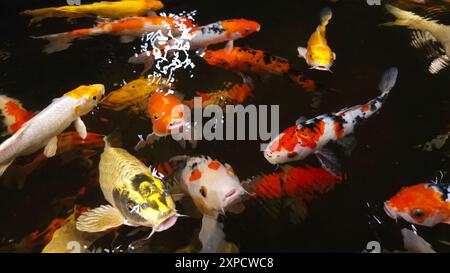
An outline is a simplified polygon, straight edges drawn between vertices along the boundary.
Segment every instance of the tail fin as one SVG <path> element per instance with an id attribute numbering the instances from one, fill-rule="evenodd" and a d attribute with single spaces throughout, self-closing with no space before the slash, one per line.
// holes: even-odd
<path id="1" fill-rule="evenodd" d="M 390 90 L 394 87 L 397 79 L 398 73 L 398 69 L 395 67 L 391 67 L 393 68 L 388 69 L 383 75 L 378 87 L 380 92 L 383 94 L 381 95 L 385 95 L 389 94 Z"/>
<path id="2" fill-rule="evenodd" d="M 322 35 L 325 35 L 326 30 L 326 26 L 327 26 L 329 22 L 332 17 L 332 12 L 330 8 L 327 7 L 323 9 L 322 10 L 320 14 L 321 18 L 321 24 L 319 28 Z"/>
<path id="3" fill-rule="evenodd" d="M 287 75 L 290 80 L 296 84 L 301 86 L 302 87 L 307 91 L 314 91 L 317 87 L 317 86 L 314 80 L 306 79 L 303 74 L 299 71 L 294 69 L 290 69 L 292 70 L 288 71 L 286 75 Z"/>
<path id="4" fill-rule="evenodd" d="M 53 17 L 52 16 L 53 12 L 53 8 L 42 8 L 40 9 L 30 10 L 26 10 L 20 13 L 22 15 L 26 15 L 34 17 L 30 20 L 29 26 L 30 26 L 39 22 L 47 18 Z"/>
<path id="5" fill-rule="evenodd" d="M 33 37 L 33 38 L 40 39 L 45 39 L 49 41 L 49 42 L 45 47 L 43 51 L 43 52 L 50 53 L 58 52 L 66 49 L 70 47 L 72 42 L 74 38 L 73 37 L 69 37 L 67 32 L 65 33 L 61 33 L 42 36 L 37 37 Z"/>
<path id="6" fill-rule="evenodd" d="M 388 26 L 404 26 L 412 28 L 414 28 L 415 24 L 419 21 L 425 21 L 427 20 L 423 18 L 415 14 L 415 13 L 403 10 L 391 5 L 385 5 L 385 7 L 388 11 L 389 12 L 396 17 L 397 17 L 396 21 L 392 22 L 388 22 L 381 25 Z"/>
<path id="7" fill-rule="evenodd" d="M 105 136 L 103 139 L 105 143 L 105 148 L 118 147 L 122 146 L 122 141 L 120 133 L 117 130 L 115 131 L 109 135 Z"/>

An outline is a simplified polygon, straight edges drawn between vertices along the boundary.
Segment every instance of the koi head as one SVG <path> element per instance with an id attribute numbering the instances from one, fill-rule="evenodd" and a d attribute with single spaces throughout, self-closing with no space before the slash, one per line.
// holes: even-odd
<path id="1" fill-rule="evenodd" d="M 403 188 L 393 197 L 384 203 L 384 209 L 388 216 L 394 219 L 402 218 L 408 222 L 414 224 L 431 227 L 439 223 L 445 223 L 450 224 L 450 209 L 449 186 L 430 183 L 423 183 L 416 185 Z"/>
<path id="2" fill-rule="evenodd" d="M 221 22 L 223 28 L 227 33 L 230 39 L 237 39 L 245 37 L 259 31 L 261 27 L 260 24 L 254 21 L 243 19 L 231 19 L 229 20 L 225 20 Z"/>
<path id="3" fill-rule="evenodd" d="M 197 207 L 203 214 L 212 215 L 218 212 L 223 212 L 239 202 L 241 198 L 246 192 L 241 185 L 239 179 L 235 174 L 231 166 L 212 159 L 208 157 L 193 157 L 188 159 L 186 166 L 181 172 L 181 180 L 183 185 L 194 201 Z"/>
<path id="4" fill-rule="evenodd" d="M 293 126 L 282 132 L 278 137 L 271 141 L 264 152 L 265 158 L 272 164 L 280 164 L 288 162 L 300 160 L 305 158 L 314 152 L 317 146 L 317 143 L 324 132 L 325 126 L 324 121 L 316 121 L 311 122 Z"/>
<path id="5" fill-rule="evenodd" d="M 147 110 L 153 125 L 153 132 L 159 135 L 164 136 L 168 135 L 174 130 L 180 129 L 182 127 L 188 122 L 182 102 L 182 101 L 175 96 L 171 94 L 160 92 L 153 95 L 149 100 Z"/>
<path id="6" fill-rule="evenodd" d="M 115 205 L 128 222 L 133 224 L 151 227 L 157 232 L 165 230 L 169 228 L 175 224 L 178 216 L 176 210 L 174 202 L 162 180 L 150 174 L 142 173 L 132 178 L 131 185 L 125 183 L 117 187 L 113 191 L 113 196 Z"/>
<path id="7" fill-rule="evenodd" d="M 319 44 L 321 45 L 317 45 L 311 46 L 307 53 L 306 59 L 309 66 L 311 66 L 311 69 L 315 69 L 325 71 L 332 71 L 330 70 L 335 58 L 335 55 L 330 48 L 326 45 Z"/>
<path id="8" fill-rule="evenodd" d="M 65 94 L 64 96 L 69 97 L 78 101 L 79 102 L 75 110 L 76 114 L 80 116 L 84 115 L 91 111 L 95 107 L 96 107 L 99 102 L 105 94 L 105 88 L 103 84 L 95 84 L 91 85 L 83 85 Z"/>

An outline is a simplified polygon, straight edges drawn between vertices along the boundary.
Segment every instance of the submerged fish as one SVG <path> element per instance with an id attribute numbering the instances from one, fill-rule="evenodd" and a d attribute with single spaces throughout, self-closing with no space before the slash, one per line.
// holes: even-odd
<path id="1" fill-rule="evenodd" d="M 125 150 L 120 148 L 113 148 L 105 138 L 105 149 L 101 156 L 99 167 L 100 173 L 99 180 L 100 186 L 105 198 L 111 204 L 100 206 L 81 215 L 77 220 L 76 226 L 79 231 L 94 232 L 105 231 L 109 229 L 118 227 L 122 225 L 152 227 L 152 233 L 163 231 L 170 228 L 176 223 L 178 215 L 173 201 L 168 191 L 164 181 L 154 173 L 140 161 Z"/>
<path id="2" fill-rule="evenodd" d="M 254 194 L 254 198 L 271 217 L 276 218 L 283 214 L 288 215 L 291 222 L 297 224 L 301 223 L 306 217 L 308 212 L 308 204 L 320 196 L 332 190 L 336 184 L 342 182 L 342 177 L 337 177 L 324 169 L 307 166 L 304 168 L 287 166 L 282 168 L 281 172 L 262 175 L 257 176 L 242 183 L 249 192 Z"/>
<path id="3" fill-rule="evenodd" d="M 201 107 L 204 108 L 211 105 L 216 105 L 225 110 L 226 105 L 235 105 L 244 103 L 247 98 L 253 94 L 254 87 L 250 80 L 248 80 L 244 83 L 238 84 L 234 84 L 230 82 L 226 83 L 225 89 L 216 91 L 208 92 L 196 92 L 196 96 L 200 97 L 202 99 L 202 103 Z M 194 108 L 194 99 L 182 102 L 191 108 Z"/>
<path id="4" fill-rule="evenodd" d="M 247 74 L 252 73 L 263 76 L 271 75 L 286 76 L 290 78 L 290 79 L 304 88 L 308 91 L 314 90 L 315 86 L 314 81 L 306 79 L 302 74 L 292 69 L 290 63 L 286 59 L 271 55 L 261 50 L 251 49 L 246 49 L 238 47 L 234 47 L 229 53 L 225 47 L 225 49 L 213 50 L 206 50 L 203 59 L 210 65 L 215 66 L 242 74 L 242 73 Z"/>
<path id="5" fill-rule="evenodd" d="M 15 99 L 8 97 L 4 95 L 0 95 L 0 119 L 2 124 L 0 124 L 0 128 L 2 128 L 0 132 L 0 136 L 5 136 L 10 135 L 18 131 L 22 125 L 33 117 L 34 113 L 29 112 L 23 107 L 21 102 Z"/>
<path id="6" fill-rule="evenodd" d="M 234 40 L 246 37 L 260 30 L 260 24 L 254 21 L 243 19 L 231 19 L 219 21 L 205 26 L 193 28 L 189 33 L 188 41 L 190 50 L 197 50 L 199 55 L 203 55 L 208 46 L 227 42 L 225 51 L 229 53 L 233 48 Z M 145 68 L 144 72 L 150 69 L 155 61 L 155 57 L 152 52 L 146 51 L 130 58 L 128 62 L 136 64 L 145 64 Z M 165 46 L 163 44 L 160 49 L 157 50 L 163 51 Z M 166 43 L 169 45 L 175 41 L 170 40 Z"/>
<path id="7" fill-rule="evenodd" d="M 62 161 L 67 163 L 80 158 L 87 161 L 98 152 L 99 149 L 104 147 L 103 136 L 95 133 L 90 133 L 88 132 L 84 140 L 80 137 L 78 132 L 70 131 L 72 132 L 64 132 L 57 136 L 58 139 L 57 144 L 57 150 L 55 156 L 60 157 Z M 4 176 L 4 182 L 5 184 L 18 189 L 22 189 L 29 175 L 34 171 L 43 165 L 47 158 L 45 154 L 41 153 L 36 156 L 31 162 L 24 165 L 16 164 L 9 167 Z"/>
<path id="8" fill-rule="evenodd" d="M 104 232 L 92 233 L 84 232 L 77 230 L 76 225 L 76 220 L 80 215 L 82 213 L 88 211 L 88 208 L 83 208 L 76 206 L 75 207 L 71 215 L 64 220 L 52 233 L 47 243 L 41 252 L 44 253 L 86 253 L 90 252 L 89 248 L 94 242 L 105 234 Z"/>
<path id="9" fill-rule="evenodd" d="M 396 195 L 386 202 L 384 208 L 387 215 L 394 219 L 402 218 L 408 222 L 414 224 L 431 227 L 441 223 L 450 224 L 450 185 L 446 184 L 430 183 L 422 183 L 416 185 L 402 188 Z"/>
<path id="10" fill-rule="evenodd" d="M 103 108 L 110 109 L 116 111 L 121 111 L 130 108 L 131 111 L 137 113 L 145 111 L 147 107 L 149 98 L 153 94 L 158 91 L 165 90 L 169 88 L 168 80 L 165 78 L 159 78 L 151 76 L 147 78 L 141 77 L 126 84 L 119 89 L 111 92 L 99 103 Z"/>
<path id="11" fill-rule="evenodd" d="M 384 23 L 383 26 L 404 26 L 416 30 L 412 35 L 412 40 L 411 45 L 416 48 L 428 47 L 429 51 L 431 51 L 429 55 L 433 60 L 428 69 L 430 73 L 435 74 L 442 70 L 450 64 L 450 26 L 441 24 L 434 20 L 423 18 L 411 12 L 400 9 L 391 5 L 386 5 L 386 9 L 398 19 L 393 22 Z M 437 50 L 433 48 L 433 43 L 438 45 Z"/>
<path id="12" fill-rule="evenodd" d="M 189 123 L 188 117 L 185 113 L 182 101 L 180 98 L 167 92 L 157 92 L 152 95 L 148 101 L 147 110 L 152 123 L 153 132 L 147 135 L 146 140 L 142 139 L 136 144 L 135 149 L 137 150 L 142 149 L 145 145 L 150 144 L 163 137 L 173 134 L 182 133 L 182 128 Z"/>
<path id="13" fill-rule="evenodd" d="M 45 157 L 53 157 L 57 151 L 57 136 L 73 123 L 81 138 L 85 139 L 87 135 L 86 127 L 80 117 L 90 112 L 97 104 L 104 94 L 104 86 L 101 84 L 88 85 L 90 86 L 83 85 L 67 93 L 60 98 L 56 99 L 47 107 L 27 122 L 15 133 L 9 138 L 0 144 L 0 176 L 17 157 L 31 154 L 45 147 L 44 151 Z"/>
<path id="14" fill-rule="evenodd" d="M 323 166 L 325 168 L 334 174 L 340 175 L 341 169 L 340 163 L 335 153 L 328 144 L 336 143 L 342 147 L 347 154 L 354 148 L 355 144 L 352 134 L 357 126 L 380 110 L 390 91 L 394 87 L 397 77 L 398 72 L 397 68 L 390 68 L 383 76 L 379 86 L 380 95 L 374 99 L 365 104 L 343 109 L 339 112 L 321 115 L 312 119 L 308 120 L 301 118 L 297 121 L 295 125 L 285 130 L 268 145 L 264 153 L 265 158 L 272 164 L 280 164 L 303 159 L 312 154 L 316 155 Z"/>
<path id="15" fill-rule="evenodd" d="M 164 6 L 159 0 L 122 0 L 120 1 L 103 1 L 90 4 L 75 5 L 71 5 L 59 7 L 53 7 L 30 10 L 25 10 L 20 14 L 27 15 L 34 17 L 30 20 L 30 25 L 37 23 L 48 18 L 74 18 L 98 16 L 105 18 L 116 19 L 135 16 L 142 16 L 150 13 L 150 12 L 162 9 Z"/>
<path id="16" fill-rule="evenodd" d="M 110 22 L 101 23 L 92 28 L 80 29 L 62 33 L 47 35 L 33 38 L 44 39 L 49 41 L 43 51 L 47 53 L 51 53 L 61 51 L 69 48 L 74 40 L 90 38 L 101 35 L 110 35 L 121 36 L 121 43 L 127 43 L 131 42 L 146 32 L 154 32 L 160 30 L 167 34 L 170 30 L 176 34 L 181 24 L 186 25 L 190 25 L 192 24 L 190 20 L 184 17 L 176 19 L 171 17 L 157 16 L 152 17 L 132 17 Z"/>
<path id="17" fill-rule="evenodd" d="M 313 69 L 329 71 L 333 63 L 336 58 L 336 54 L 332 51 L 328 45 L 326 38 L 326 28 L 332 16 L 332 11 L 328 8 L 324 8 L 321 13 L 321 25 L 319 25 L 314 33 L 310 36 L 307 47 L 308 48 L 300 47 L 297 48 L 300 58 L 304 58 L 309 66 Z"/>
<path id="18" fill-rule="evenodd" d="M 450 136 L 450 125 L 448 125 L 445 132 L 443 132 L 431 140 L 426 142 L 425 144 L 418 146 L 423 149 L 421 150 L 423 151 L 432 152 L 430 151 L 438 150 L 444 147 L 447 142 L 447 141 Z"/>

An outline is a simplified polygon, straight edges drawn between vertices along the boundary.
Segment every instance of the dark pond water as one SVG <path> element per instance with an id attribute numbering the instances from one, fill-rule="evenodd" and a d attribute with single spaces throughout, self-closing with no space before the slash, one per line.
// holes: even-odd
<path id="1" fill-rule="evenodd" d="M 449 122 L 449 68 L 434 76 L 427 72 L 428 61 L 423 52 L 409 46 L 409 31 L 404 28 L 386 28 L 378 25 L 394 18 L 381 6 L 370 6 L 364 1 L 293 1 L 289 0 L 269 1 L 252 0 L 234 1 L 176 0 L 166 2 L 163 11 L 176 13 L 197 10 L 196 21 L 200 25 L 228 18 L 245 18 L 257 21 L 262 25 L 261 32 L 237 41 L 236 45 L 260 49 L 289 60 L 307 75 L 324 86 L 335 91 L 323 93 L 319 109 L 311 109 L 312 96 L 282 77 L 272 77 L 263 80 L 255 79 L 256 89 L 248 104 L 280 105 L 280 129 L 290 127 L 300 115 L 309 117 L 366 102 L 376 96 L 379 78 L 388 67 L 395 66 L 399 68 L 399 78 L 380 114 L 373 117 L 356 132 L 358 146 L 347 163 L 348 179 L 330 192 L 319 196 L 310 204 L 308 216 L 301 224 L 293 224 L 285 217 L 270 218 L 253 204 L 249 204 L 245 213 L 224 218 L 227 240 L 235 243 L 242 252 L 361 252 L 369 241 L 377 240 L 388 250 L 402 249 L 400 229 L 408 224 L 403 222 L 396 223 L 384 214 L 382 204 L 402 187 L 433 179 L 438 171 L 449 171 L 449 157 L 441 152 L 423 152 L 414 147 L 433 138 L 447 127 Z M 137 78 L 139 68 L 126 63 L 139 44 L 120 44 L 116 37 L 103 37 L 77 42 L 69 49 L 55 54 L 42 54 L 43 43 L 29 37 L 60 32 L 93 25 L 92 19 L 84 19 L 68 24 L 61 20 L 49 20 L 37 27 L 27 27 L 28 19 L 18 14 L 21 10 L 56 5 L 63 5 L 65 1 L 23 0 L 19 1 L 0 1 L 0 48 L 11 53 L 10 59 L 0 62 L 0 92 L 23 101 L 25 108 L 37 111 L 47 106 L 51 100 L 82 84 L 103 83 L 107 90 L 116 90 L 117 84 Z M 6 246 L 8 241 L 18 242 L 33 231 L 45 229 L 53 218 L 66 218 L 71 207 L 54 201 L 76 194 L 82 186 L 91 184 L 90 191 L 76 202 L 92 208 L 105 202 L 95 179 L 95 171 L 99 158 L 97 154 L 93 159 L 93 168 L 87 168 L 80 159 L 66 164 L 59 158 L 48 159 L 46 164 L 31 174 L 22 190 L 12 189 L 4 185 L 0 186 L 0 244 Z M 257 174 L 275 172 L 277 167 L 267 163 L 259 149 L 259 141 L 201 141 L 196 150 L 189 149 L 184 152 L 174 141 L 166 140 L 159 143 L 153 151 L 147 149 L 136 154 L 150 162 L 161 162 L 177 154 L 204 154 L 231 164 L 242 180 Z M 296 48 L 305 45 L 311 33 L 319 23 L 319 11 L 326 6 L 332 7 L 333 17 L 327 29 L 327 39 L 337 56 L 332 73 L 308 70 L 304 61 L 298 58 Z M 147 133 L 152 130 L 148 120 L 128 114 L 100 110 L 83 118 L 90 132 L 109 134 L 115 129 L 122 131 L 124 147 L 131 152 L 138 133 Z M 220 88 L 224 81 L 241 81 L 237 74 L 206 65 L 200 58 L 192 56 L 195 63 L 194 78 L 183 72 L 177 74 L 177 90 L 192 98 L 196 90 L 212 90 Z M 201 220 L 194 218 L 183 218 L 171 229 L 151 238 L 152 251 L 173 251 L 186 245 L 196 236 Z M 439 225 L 433 228 L 418 227 L 421 235 L 431 243 L 450 240 L 448 225 Z M 118 240 L 125 245 L 132 240 L 124 235 L 132 228 L 124 228 Z M 436 15 L 443 23 L 450 24 L 449 13 Z M 112 240 L 108 235 L 97 244 L 107 248 Z M 293 165 L 317 164 L 314 158 L 309 158 L 304 162 L 298 162 Z M 435 250 L 450 251 L 448 247 L 440 245 Z M 110 119 L 109 123 L 99 123 L 101 117 Z M 31 251 L 41 251 L 39 246 Z M 373 215 L 382 222 L 375 221 Z"/>

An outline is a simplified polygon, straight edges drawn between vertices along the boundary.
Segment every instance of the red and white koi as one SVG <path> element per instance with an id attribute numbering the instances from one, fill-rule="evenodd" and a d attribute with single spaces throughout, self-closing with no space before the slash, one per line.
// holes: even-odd
<path id="1" fill-rule="evenodd" d="M 0 127 L 1 127 L 0 136 L 5 136 L 10 135 L 18 131 L 22 125 L 34 116 L 34 113 L 29 112 L 23 107 L 21 102 L 15 99 L 8 97 L 4 95 L 0 95 L 0 118 L 1 122 Z"/>
<path id="2" fill-rule="evenodd" d="M 385 203 L 384 209 L 388 216 L 394 219 L 402 218 L 408 222 L 414 224 L 431 227 L 441 223 L 450 224 L 450 184 L 430 183 L 422 183 L 412 186 L 403 188 L 393 197 Z"/>
<path id="3" fill-rule="evenodd" d="M 355 147 L 351 135 L 356 127 L 371 116 L 380 110 L 391 89 L 394 87 L 397 77 L 398 72 L 397 68 L 392 68 L 385 72 L 379 85 L 379 89 L 381 93 L 378 97 L 365 104 L 343 109 L 339 112 L 321 115 L 310 120 L 298 119 L 295 125 L 285 130 L 269 144 L 264 153 L 265 158 L 272 164 L 280 164 L 292 161 L 301 160 L 313 154 L 315 154 L 324 167 L 335 175 L 340 175 L 340 165 L 334 153 L 327 146 L 330 142 L 335 142 L 348 151 Z"/>

